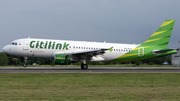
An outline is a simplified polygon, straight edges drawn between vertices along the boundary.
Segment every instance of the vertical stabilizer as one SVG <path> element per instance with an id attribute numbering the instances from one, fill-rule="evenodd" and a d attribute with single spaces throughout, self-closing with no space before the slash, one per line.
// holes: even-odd
<path id="1" fill-rule="evenodd" d="M 142 44 L 140 45 L 143 46 L 147 46 L 154 45 L 158 46 L 162 48 L 167 48 L 167 44 L 168 45 L 172 30 L 173 30 L 173 25 L 174 27 L 175 20 L 168 19 L 155 31 L 157 32 L 154 32 L 148 40 L 147 40 Z"/>
<path id="2" fill-rule="evenodd" d="M 119 57 L 111 61 L 118 62 L 123 62 L 134 61 L 146 59 L 151 58 L 162 56 L 163 56 L 176 53 L 176 50 L 174 49 L 169 49 L 167 48 L 171 34 L 171 32 L 172 32 L 175 21 L 175 20 L 168 19 L 153 33 L 150 37 L 150 38 L 140 45 L 135 48 L 131 51 L 130 51 Z"/>

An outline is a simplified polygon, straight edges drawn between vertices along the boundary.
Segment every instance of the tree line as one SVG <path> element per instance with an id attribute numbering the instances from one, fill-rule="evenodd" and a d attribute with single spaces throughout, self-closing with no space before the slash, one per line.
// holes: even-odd
<path id="1" fill-rule="evenodd" d="M 23 65 L 24 63 L 24 59 L 23 57 L 19 57 L 8 55 L 4 53 L 0 53 L 0 66 L 11 65 Z M 165 62 L 169 62 L 167 63 L 171 64 L 171 57 L 170 55 L 168 56 L 160 57 L 148 59 L 144 60 L 131 62 L 119 63 L 120 64 L 131 64 L 129 63 L 138 65 L 143 64 L 147 64 L 151 65 L 155 64 L 160 65 Z M 28 60 L 27 64 L 30 65 L 34 64 L 35 63 L 41 65 L 54 65 L 54 60 L 50 59 L 46 59 L 34 58 L 28 58 Z M 108 62 L 88 62 L 89 65 L 111 65 L 116 64 L 118 63 Z M 73 63 L 73 65 L 79 65 L 82 63 L 78 62 L 77 63 Z"/>

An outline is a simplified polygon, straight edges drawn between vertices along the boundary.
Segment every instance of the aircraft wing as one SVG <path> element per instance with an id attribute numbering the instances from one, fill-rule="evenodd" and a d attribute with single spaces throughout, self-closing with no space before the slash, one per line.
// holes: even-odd
<path id="1" fill-rule="evenodd" d="M 108 49 L 103 49 L 91 50 L 87 51 L 73 52 L 71 53 L 73 57 L 73 59 L 78 60 L 82 60 L 83 59 L 88 60 L 92 60 L 90 59 L 94 56 L 101 55 L 105 53 L 105 51 L 110 50 L 111 52 L 113 47 L 112 47 Z"/>

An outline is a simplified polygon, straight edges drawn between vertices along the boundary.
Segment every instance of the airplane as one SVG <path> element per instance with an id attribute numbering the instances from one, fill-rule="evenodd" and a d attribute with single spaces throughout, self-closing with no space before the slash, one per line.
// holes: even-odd
<path id="1" fill-rule="evenodd" d="M 171 19 L 167 19 L 150 37 L 150 38 L 141 44 L 123 44 L 117 43 L 95 42 L 78 41 L 62 40 L 41 39 L 33 38 L 28 38 L 18 39 L 11 42 L 12 43 L 3 47 L 3 52 L 7 54 L 16 56 L 23 57 L 25 58 L 25 62 L 23 66 L 26 67 L 27 65 L 27 61 L 28 57 L 37 58 L 47 58 L 54 59 L 55 64 L 64 65 L 69 65 L 74 62 L 81 62 L 81 69 L 88 69 L 87 61 L 99 61 L 120 62 L 125 62 L 136 61 L 146 59 L 163 56 L 177 53 L 177 49 L 171 49 L 167 48 L 168 43 L 172 32 L 175 21 L 175 20 Z"/>

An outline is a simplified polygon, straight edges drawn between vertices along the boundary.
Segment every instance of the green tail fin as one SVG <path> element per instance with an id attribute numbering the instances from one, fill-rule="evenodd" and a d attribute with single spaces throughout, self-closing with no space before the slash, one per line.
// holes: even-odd
<path id="1" fill-rule="evenodd" d="M 156 30 L 157 31 L 153 33 L 150 38 L 140 45 L 141 46 L 147 46 L 154 45 L 158 46 L 162 48 L 167 48 L 167 44 L 168 45 L 171 34 L 175 21 L 176 20 L 168 19 Z"/>
<path id="2" fill-rule="evenodd" d="M 140 45 L 133 49 L 133 50 L 126 53 L 113 60 L 110 61 L 117 62 L 121 62 L 136 61 L 146 59 L 162 56 L 163 56 L 176 53 L 176 50 L 174 49 L 168 49 L 167 46 L 168 45 L 171 34 L 175 21 L 175 20 L 168 19 L 156 30 L 157 31 L 153 33 L 150 38 Z"/>

